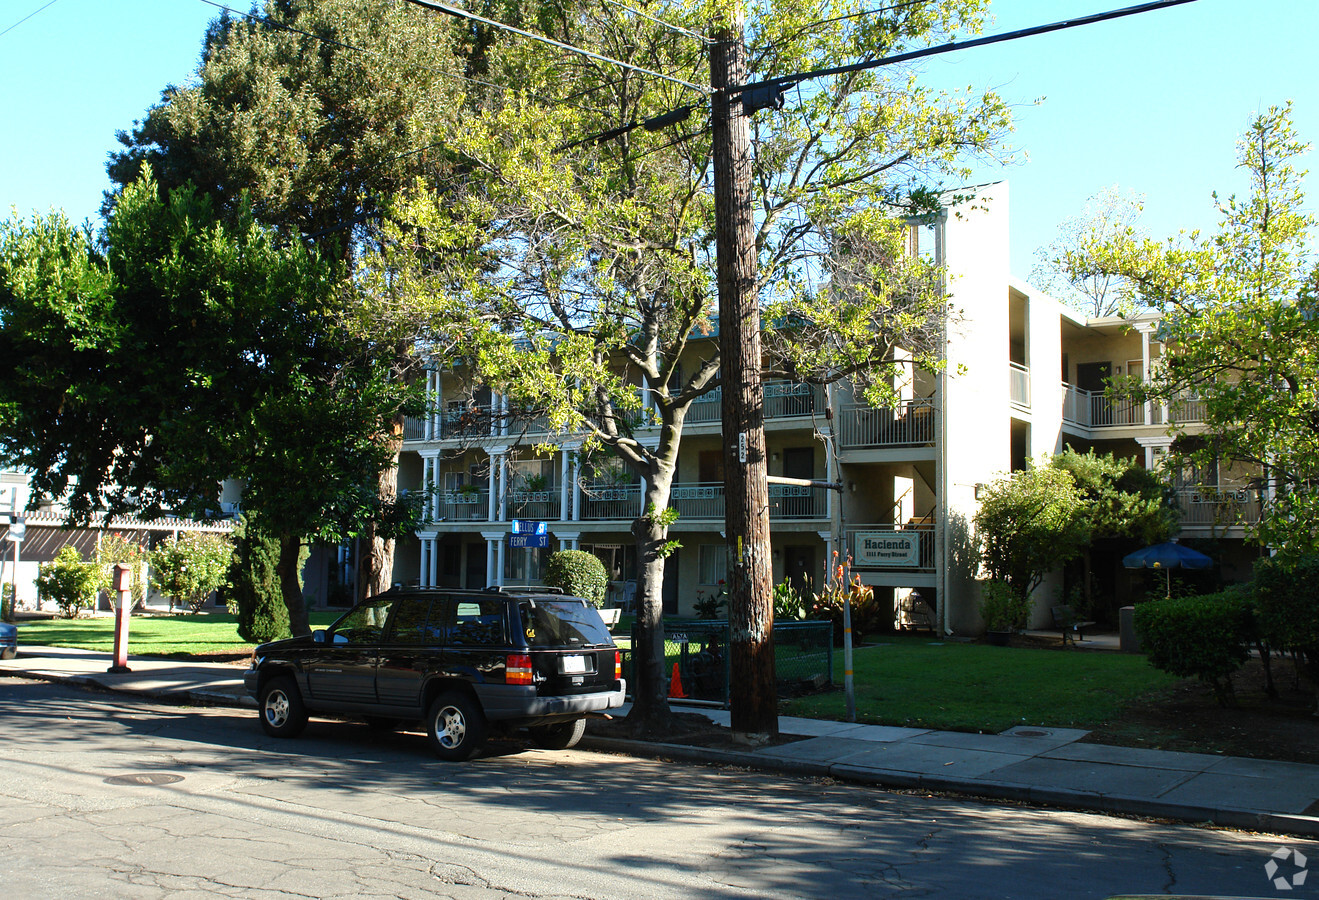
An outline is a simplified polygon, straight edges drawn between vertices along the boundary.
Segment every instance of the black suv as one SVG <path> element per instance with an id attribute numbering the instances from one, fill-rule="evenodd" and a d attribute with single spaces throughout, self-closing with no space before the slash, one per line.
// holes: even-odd
<path id="1" fill-rule="evenodd" d="M 444 760 L 466 760 L 478 752 L 492 728 L 502 730 L 526 728 L 541 747 L 566 750 L 581 739 L 587 715 L 619 707 L 625 700 L 620 653 L 597 611 L 588 601 L 543 589 L 475 591 L 395 588 L 357 605 L 324 631 L 257 646 L 244 684 L 257 697 L 261 725 L 271 736 L 292 737 L 303 731 L 310 711 L 362 719 L 376 727 L 391 728 L 422 719 L 435 753 Z"/>

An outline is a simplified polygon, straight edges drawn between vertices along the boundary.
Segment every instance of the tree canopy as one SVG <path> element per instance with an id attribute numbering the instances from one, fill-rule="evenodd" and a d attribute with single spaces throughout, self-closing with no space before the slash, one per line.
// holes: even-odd
<path id="1" fill-rule="evenodd" d="M 1215 198 L 1220 220 L 1213 234 L 1190 233 L 1163 244 L 1147 238 L 1105 244 L 1075 265 L 1113 273 L 1130 281 L 1141 303 L 1163 314 L 1156 336 L 1166 349 L 1148 384 L 1125 383 L 1121 387 L 1136 398 L 1178 405 L 1195 399 L 1199 423 L 1174 423 L 1175 431 L 1195 438 L 1176 442 L 1170 465 L 1217 473 L 1235 466 L 1239 475 L 1254 475 L 1267 500 L 1255 535 L 1263 544 L 1309 553 L 1319 547 L 1319 443 L 1319 273 L 1310 243 L 1316 218 L 1306 209 L 1298 158 L 1310 148 L 1293 130 L 1289 106 L 1273 107 L 1255 118 L 1238 145 L 1238 165 L 1251 179 L 1246 197 Z"/>
<path id="2" fill-rule="evenodd" d="M 1071 473 L 1064 467 L 1045 464 L 1032 465 L 991 482 L 973 520 L 981 548 L 981 557 L 990 579 L 1006 584 L 1018 599 L 1028 598 L 1049 571 L 1077 557 L 1091 535 L 1083 495 Z"/>
<path id="3" fill-rule="evenodd" d="M 509 396 L 515 408 L 546 416 L 554 429 L 617 454 L 644 484 L 646 514 L 637 520 L 640 621 L 647 642 L 659 641 L 663 558 L 668 551 L 669 497 L 685 415 L 693 401 L 720 388 L 715 305 L 715 225 L 707 100 L 697 88 L 710 82 L 703 34 L 715 16 L 708 7 L 665 1 L 642 15 L 612 4 L 558 3 L 539 8 L 534 27 L 552 38 L 624 63 L 631 69 L 525 42 L 501 41 L 486 53 L 486 78 L 504 88 L 487 92 L 450 144 L 460 168 L 396 201 L 363 277 L 375 279 L 373 293 L 451 303 L 449 326 L 434 333 L 437 343 L 457 348 L 476 379 Z M 894 382 L 911 366 L 939 367 L 948 305 L 935 264 L 909 252 L 909 217 L 936 215 L 942 186 L 962 180 L 967 155 L 995 153 L 1010 121 L 1005 104 L 993 92 L 944 95 L 922 86 L 915 71 L 891 68 L 808 81 L 792 92 L 787 108 L 761 110 L 751 120 L 756 244 L 767 375 L 821 383 L 849 378 L 873 401 L 892 399 Z M 746 37 L 756 75 L 767 78 L 893 53 L 977 31 L 984 4 L 975 0 L 900 5 L 876 12 L 850 0 L 824 3 L 787 2 L 748 10 Z M 664 706 L 665 682 L 657 664 L 639 668 L 638 716 Z"/>
<path id="4" fill-rule="evenodd" d="M 185 187 L 163 196 L 149 176 L 124 190 L 98 239 L 70 225 L 60 214 L 0 224 L 0 456 L 30 471 L 35 496 L 64 496 L 75 522 L 100 514 L 216 514 L 221 480 L 236 477 L 246 482 L 244 500 L 284 542 L 292 579 L 284 588 L 295 630 L 306 630 L 306 612 L 296 580 L 297 545 L 307 537 L 352 535 L 368 522 L 399 522 L 407 510 L 380 506 L 374 490 L 375 476 L 390 454 L 379 436 L 408 398 L 399 386 L 383 377 L 372 345 L 357 338 L 345 322 L 353 291 L 336 264 L 259 226 L 241 209 L 231 224 L 219 220 L 210 200 Z"/>

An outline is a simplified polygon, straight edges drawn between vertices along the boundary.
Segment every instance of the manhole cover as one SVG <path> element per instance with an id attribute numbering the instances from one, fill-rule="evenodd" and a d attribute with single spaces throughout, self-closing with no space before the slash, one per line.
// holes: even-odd
<path id="1" fill-rule="evenodd" d="M 154 786 L 171 784 L 183 781 L 183 776 L 167 773 L 134 773 L 130 774 L 112 776 L 104 779 L 104 783 L 116 785 L 139 785 Z"/>
<path id="2" fill-rule="evenodd" d="M 1017 730 L 1012 733 L 1018 736 L 1039 737 L 1044 736 L 1048 736 L 1049 732 L 1038 730 Z"/>

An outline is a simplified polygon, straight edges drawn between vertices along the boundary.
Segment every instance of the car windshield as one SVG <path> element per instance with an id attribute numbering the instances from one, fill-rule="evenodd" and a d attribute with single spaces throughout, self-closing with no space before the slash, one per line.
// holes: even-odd
<path id="1" fill-rule="evenodd" d="M 606 644 L 612 643 L 612 638 L 595 609 L 578 600 L 539 600 L 526 600 L 519 603 L 520 616 L 528 645 L 534 647 L 564 647 Z"/>

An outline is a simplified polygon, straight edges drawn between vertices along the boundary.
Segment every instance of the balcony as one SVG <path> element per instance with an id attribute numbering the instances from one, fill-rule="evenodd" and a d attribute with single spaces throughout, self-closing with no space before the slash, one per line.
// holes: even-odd
<path id="1" fill-rule="evenodd" d="M 1026 410 L 1031 409 L 1031 395 L 1030 372 L 1026 366 L 1014 362 L 1009 364 L 1009 399 L 1013 406 Z"/>
<path id="2" fill-rule="evenodd" d="M 585 521 L 616 520 L 631 521 L 641 514 L 642 487 L 638 484 L 631 485 L 589 485 L 583 488 L 579 500 L 580 518 Z"/>
<path id="3" fill-rule="evenodd" d="M 764 417 L 767 421 L 809 416 L 823 412 L 826 405 L 825 391 L 822 386 L 784 381 L 768 381 L 763 386 Z M 686 424 L 718 423 L 722 421 L 722 393 L 719 388 L 697 399 L 690 406 L 685 420 Z"/>
<path id="4" fill-rule="evenodd" d="M 1181 528 L 1186 529 L 1220 529 L 1255 525 L 1260 521 L 1261 507 L 1259 492 L 1253 489 L 1235 485 L 1217 485 L 1202 488 L 1177 491 L 1177 502 L 1181 515 Z"/>
<path id="5" fill-rule="evenodd" d="M 935 572 L 935 537 L 933 523 L 899 528 L 891 524 L 850 526 L 846 531 L 847 552 L 851 555 L 853 568 L 859 569 L 916 572 Z"/>
<path id="6" fill-rule="evenodd" d="M 1112 397 L 1101 391 L 1087 391 L 1070 384 L 1063 383 L 1062 417 L 1064 422 L 1085 429 L 1131 426 L 1187 424 L 1203 421 L 1204 402 L 1192 397 L 1179 398 L 1166 407 L 1156 403 L 1151 403 L 1147 418 L 1145 403 L 1119 397 Z"/>
<path id="7" fill-rule="evenodd" d="M 671 506 L 679 512 L 679 522 L 699 520 L 723 521 L 725 514 L 725 487 L 723 483 L 678 483 L 671 488 Z M 823 491 L 804 486 L 770 484 L 769 491 L 771 520 L 793 520 L 822 519 L 828 517 L 827 500 Z"/>
<path id="8" fill-rule="evenodd" d="M 935 441 L 937 411 L 932 398 L 924 398 L 905 402 L 894 409 L 879 409 L 862 406 L 844 407 L 839 417 L 839 438 L 841 448 L 850 450 L 929 445 Z"/>
<path id="9" fill-rule="evenodd" d="M 450 521 L 484 521 L 488 520 L 489 498 L 489 491 L 447 491 L 439 494 L 436 514 L 439 519 Z"/>
<path id="10" fill-rule="evenodd" d="M 536 521 L 557 521 L 560 517 L 560 492 L 556 489 L 538 491 L 511 491 L 505 496 L 509 519 L 528 519 Z"/>

